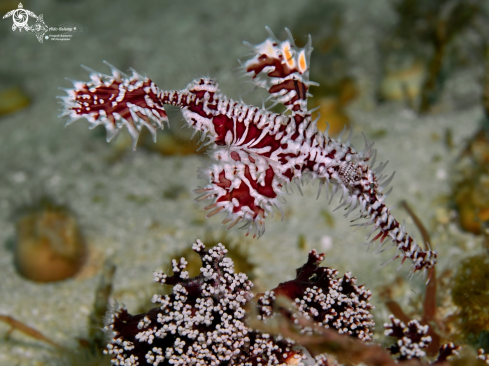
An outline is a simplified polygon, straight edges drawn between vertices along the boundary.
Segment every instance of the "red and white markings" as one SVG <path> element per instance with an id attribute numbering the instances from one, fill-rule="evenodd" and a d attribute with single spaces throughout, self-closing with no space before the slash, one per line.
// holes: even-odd
<path id="1" fill-rule="evenodd" d="M 412 272 L 433 268 L 436 262 L 437 252 L 422 250 L 393 216 L 385 204 L 383 190 L 392 179 L 380 175 L 386 164 L 374 168 L 376 153 L 365 138 L 365 149 L 357 153 L 350 145 L 350 137 L 342 144 L 341 137 L 334 139 L 319 131 L 307 108 L 308 88 L 316 83 L 309 81 L 310 55 L 312 51 L 310 39 L 304 48 L 298 48 L 288 30 L 288 39 L 281 43 L 267 27 L 271 37 L 256 46 L 247 44 L 255 54 L 248 60 L 242 63 L 243 71 L 257 86 L 267 89 L 273 104 L 282 104 L 287 108 L 283 114 L 276 113 L 231 99 L 222 94 L 216 81 L 205 77 L 196 79 L 181 90 L 161 90 L 149 79 L 133 71 L 133 76 L 128 76 L 111 66 L 112 76 L 104 75 L 89 69 L 91 82 L 74 81 L 74 89 L 65 89 L 68 95 L 63 97 L 64 110 L 62 114 L 70 117 L 68 124 L 84 116 L 94 128 L 100 124 L 106 127 L 109 142 L 125 126 L 132 137 L 134 149 L 142 126 L 146 126 L 156 139 L 156 130 L 164 128 L 163 123 L 168 121 L 163 105 L 179 106 L 189 127 L 202 134 L 201 141 L 210 146 L 208 153 L 212 161 L 211 165 L 200 170 L 200 177 L 209 183 L 195 191 L 201 194 L 197 201 L 208 199 L 213 201 L 204 208 L 211 210 L 207 217 L 220 213 L 228 214 L 223 221 L 230 228 L 241 222 L 255 236 L 262 236 L 265 228 L 264 222 L 274 206 L 281 210 L 279 200 L 291 184 L 302 185 L 304 178 L 319 180 L 319 193 L 323 185 L 332 185 L 332 198 L 339 191 L 341 195 L 340 206 L 347 210 L 345 217 L 359 207 L 361 217 L 367 220 L 362 226 L 374 225 L 371 233 L 378 231 L 371 243 L 379 239 L 382 244 L 388 237 L 404 259 L 412 260 Z"/>

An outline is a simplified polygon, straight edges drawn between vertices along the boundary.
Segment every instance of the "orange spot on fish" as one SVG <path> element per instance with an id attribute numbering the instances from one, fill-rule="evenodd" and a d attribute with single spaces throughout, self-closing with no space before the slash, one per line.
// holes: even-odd
<path id="1" fill-rule="evenodd" d="M 283 53 L 286 61 L 289 67 L 292 68 L 294 65 L 294 59 L 291 52 L 290 51 L 290 46 L 288 42 L 287 41 L 283 47 Z"/>
<path id="2" fill-rule="evenodd" d="M 304 73 L 307 69 L 307 65 L 305 57 L 305 52 L 303 51 L 302 50 L 299 56 L 299 69 L 300 73 Z"/>

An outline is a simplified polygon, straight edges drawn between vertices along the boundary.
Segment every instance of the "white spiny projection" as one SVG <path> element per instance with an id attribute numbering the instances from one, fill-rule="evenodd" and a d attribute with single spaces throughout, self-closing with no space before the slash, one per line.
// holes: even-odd
<path id="1" fill-rule="evenodd" d="M 230 228 L 241 222 L 253 234 L 261 236 L 265 231 L 264 221 L 275 205 L 281 211 L 279 199 L 290 184 L 301 185 L 305 177 L 319 181 L 319 194 L 323 185 L 332 185 L 332 198 L 339 191 L 341 195 L 340 206 L 346 210 L 346 217 L 355 209 L 360 209 L 360 217 L 368 220 L 362 226 L 373 225 L 372 232 L 379 231 L 369 243 L 390 239 L 402 256 L 412 260 L 412 272 L 434 268 L 437 255 L 433 250 L 422 250 L 393 216 L 385 203 L 384 189 L 392 181 L 393 175 L 384 181 L 379 176 L 387 164 L 381 164 L 374 168 L 376 152 L 365 137 L 365 149 L 357 153 L 350 144 L 351 131 L 346 143 L 341 142 L 342 135 L 336 140 L 317 130 L 317 119 L 313 120 L 307 106 L 310 86 L 317 85 L 309 80 L 310 57 L 312 50 L 310 37 L 304 48 L 297 47 L 287 28 L 288 39 L 280 42 L 267 27 L 270 36 L 263 43 L 256 45 L 245 43 L 253 52 L 253 57 L 241 63 L 244 72 L 256 86 L 268 90 L 272 104 L 283 104 L 287 110 L 283 113 L 273 113 L 268 109 L 251 106 L 229 98 L 222 94 L 216 81 L 205 77 L 196 79 L 181 90 L 161 90 L 149 79 L 134 71 L 131 77 L 110 66 L 113 75 L 105 75 L 88 69 L 91 81 L 87 82 L 73 81 L 74 89 L 65 89 L 68 95 L 61 98 L 64 105 L 62 116 L 69 116 L 68 124 L 85 117 L 93 127 L 104 125 L 107 131 L 107 141 L 114 139 L 124 126 L 128 129 L 135 147 L 142 127 L 146 126 L 156 139 L 156 129 L 163 129 L 163 122 L 169 122 L 163 105 L 179 106 L 189 127 L 202 134 L 201 141 L 205 141 L 212 164 L 200 170 L 199 177 L 208 181 L 207 185 L 195 191 L 201 195 L 196 201 L 208 199 L 212 201 L 205 209 L 212 209 L 208 217 L 221 213 L 228 214 L 223 222 Z"/>

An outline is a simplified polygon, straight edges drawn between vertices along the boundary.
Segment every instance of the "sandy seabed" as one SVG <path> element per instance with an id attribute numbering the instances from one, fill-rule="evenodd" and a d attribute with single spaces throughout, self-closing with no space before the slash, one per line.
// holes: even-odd
<path id="1" fill-rule="evenodd" d="M 223 92 L 233 97 L 246 88 L 239 83 L 236 75 L 237 59 L 248 52 L 241 42 L 259 43 L 267 37 L 265 26 L 271 27 L 280 38 L 285 38 L 283 28 L 294 22 L 297 14 L 312 3 L 295 1 L 200 2 L 188 1 L 120 1 L 115 5 L 93 1 L 58 1 L 25 3 L 25 7 L 37 14 L 44 13 L 44 20 L 50 26 L 72 23 L 80 25 L 83 30 L 67 42 L 38 42 L 35 37 L 16 37 L 5 19 L 1 24 L 0 78 L 23 86 L 32 99 L 30 107 L 0 119 L 0 314 L 9 315 L 40 331 L 61 345 L 76 346 L 76 339 L 86 337 L 88 316 L 91 312 L 102 263 L 108 257 L 118 266 L 113 291 L 130 310 L 151 296 L 152 271 L 163 268 L 170 258 L 210 231 L 218 235 L 223 228 L 218 216 L 204 221 L 203 204 L 194 202 L 193 189 L 205 182 L 197 180 L 197 168 L 203 165 L 201 156 L 161 156 L 141 149 L 125 153 L 116 161 L 110 160 L 115 148 L 105 143 L 98 130 L 89 131 L 83 119 L 63 130 L 63 121 L 57 118 L 59 86 L 70 87 L 63 77 L 86 80 L 87 76 L 78 64 L 109 73 L 101 60 L 106 60 L 123 70 L 133 67 L 141 73 L 145 73 L 163 89 L 179 88 L 196 73 L 212 69 L 219 81 Z M 440 241 L 441 235 L 433 224 L 437 211 L 447 208 L 440 198 L 449 194 L 454 162 L 467 138 L 475 132 L 482 117 L 482 109 L 477 102 L 461 111 L 450 108 L 450 103 L 460 95 L 479 100 L 478 69 L 455 75 L 448 84 L 442 113 L 432 117 L 419 118 L 401 105 L 376 106 L 373 97 L 374 86 L 380 72 L 375 44 L 382 31 L 376 24 L 392 15 L 387 1 L 351 2 L 345 10 L 344 30 L 347 34 L 349 58 L 359 59 L 354 72 L 359 84 L 361 95 L 348 110 L 354 125 L 354 145 L 363 148 L 362 130 L 370 137 L 380 130 L 387 131 L 375 143 L 380 161 L 390 160 L 386 173 L 395 170 L 394 191 L 387 201 L 392 207 L 405 198 L 432 231 L 433 241 L 438 244 L 440 268 L 446 268 L 468 254 L 451 240 Z M 375 289 L 399 276 L 408 276 L 407 266 L 397 273 L 398 262 L 378 266 L 394 255 L 394 249 L 378 255 L 359 245 L 365 241 L 366 230 L 354 231 L 341 212 L 331 213 L 337 200 L 329 206 L 324 195 L 315 201 L 317 187 L 310 184 L 287 198 L 285 221 L 280 223 L 280 212 L 267 220 L 265 235 L 258 240 L 244 239 L 244 233 L 233 228 L 228 236 L 245 246 L 259 287 L 267 289 L 293 277 L 296 268 L 305 262 L 307 251 L 313 248 L 327 252 L 324 265 L 350 272 L 375 292 L 371 302 L 377 306 L 375 314 L 380 325 L 387 319 L 387 312 L 376 296 Z M 77 278 L 50 284 L 38 284 L 22 278 L 14 267 L 15 224 L 8 218 L 16 206 L 41 190 L 70 205 L 76 215 L 88 243 L 91 258 Z M 15 331 L 7 339 L 0 339 L 0 365 L 31 365 L 50 364 L 53 354 L 51 347 Z M 441 138 L 448 127 L 452 130 L 455 148 L 449 151 Z M 418 235 L 412 222 L 400 208 L 393 211 L 399 221 L 407 219 L 409 231 Z M 416 293 L 423 291 L 423 280 L 420 276 L 409 283 L 409 288 Z M 263 94 L 244 96 L 245 101 L 258 104 Z M 333 215 L 334 227 L 326 225 L 324 211 Z M 465 234 L 467 248 L 476 248 L 475 239 Z M 0 335 L 8 333 L 8 325 L 0 323 Z M 182 192 L 175 197 L 164 193 L 173 189 Z M 453 226 L 453 237 L 465 237 Z M 306 247 L 298 245 L 300 235 L 305 239 Z"/>

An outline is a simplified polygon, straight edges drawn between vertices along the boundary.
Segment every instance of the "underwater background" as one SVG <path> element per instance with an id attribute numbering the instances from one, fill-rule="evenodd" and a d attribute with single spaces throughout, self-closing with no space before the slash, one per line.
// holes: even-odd
<path id="1" fill-rule="evenodd" d="M 109 73 L 103 59 L 124 71 L 131 67 L 150 78 L 162 89 L 181 89 L 195 77 L 208 74 L 218 79 L 223 94 L 259 106 L 267 95 L 259 90 L 244 94 L 252 87 L 238 76 L 239 61 L 250 51 L 242 42 L 261 43 L 268 35 L 264 26 L 270 27 L 279 39 L 286 39 L 285 27 L 289 28 L 300 46 L 312 34 L 311 80 L 322 84 L 311 89 L 310 107 L 319 107 L 321 130 L 330 122 L 330 135 L 337 136 L 345 125 L 353 127 L 353 146 L 363 148 L 362 131 L 377 148 L 377 161 L 390 161 L 384 173 L 396 172 L 387 202 L 399 222 L 405 219 L 408 231 L 420 243 L 424 242 L 412 217 L 403 207 L 404 200 L 421 222 L 438 254 L 435 322 L 442 340 L 489 348 L 489 238 L 485 226 L 489 216 L 489 142 L 487 118 L 489 111 L 489 7 L 486 1 L 397 0 L 347 1 L 142 1 L 46 0 L 22 2 L 23 8 L 42 16 L 47 27 L 65 27 L 71 31 L 47 31 L 42 43 L 31 33 L 12 29 L 12 17 L 0 20 L 0 365 L 111 364 L 92 346 L 98 338 L 107 301 L 123 303 L 133 315 L 150 310 L 152 294 L 162 290 L 151 282 L 153 270 L 171 271 L 171 258 L 190 257 L 191 245 L 199 238 L 208 246 L 221 242 L 229 248 L 237 270 L 248 273 L 257 294 L 292 279 L 312 248 L 325 253 L 324 266 L 338 269 L 341 274 L 349 271 L 372 292 L 377 341 L 384 342 L 382 325 L 397 308 L 411 319 L 422 319 L 427 279 L 420 275 L 408 280 L 409 264 L 398 270 L 399 260 L 380 266 L 394 256 L 395 247 L 378 254 L 376 245 L 362 247 L 368 230 L 354 228 L 341 210 L 333 212 L 339 198 L 329 205 L 324 193 L 316 200 L 318 186 L 310 183 L 288 197 L 283 222 L 279 211 L 266 220 L 266 234 L 255 240 L 236 228 L 226 231 L 218 217 L 205 218 L 204 204 L 195 201 L 194 189 L 206 183 L 196 177 L 206 158 L 183 125 L 178 110 L 169 108 L 170 129 L 159 132 L 156 145 L 143 133 L 135 152 L 125 130 L 114 143 L 107 144 L 102 126 L 89 131 L 85 119 L 64 128 L 64 118 L 58 118 L 60 87 L 72 87 L 66 79 L 89 80 L 80 63 L 103 73 Z M 0 3 L 1 16 L 19 7 L 16 1 L 5 0 Z M 59 34 L 72 35 L 63 41 L 53 39 Z"/>

